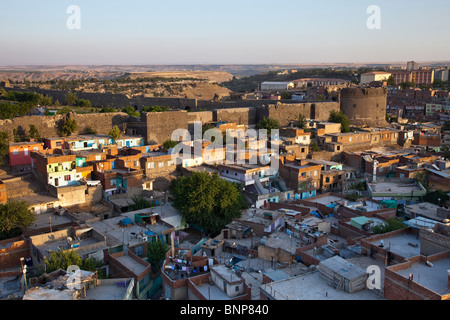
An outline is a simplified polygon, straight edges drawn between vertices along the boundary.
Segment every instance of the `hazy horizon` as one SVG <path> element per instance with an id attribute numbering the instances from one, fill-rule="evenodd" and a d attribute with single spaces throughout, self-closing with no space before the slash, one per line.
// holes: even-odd
<path id="1" fill-rule="evenodd" d="M 213 1 L 199 0 L 194 3 L 176 0 L 170 2 L 130 0 L 126 2 L 108 1 L 60 1 L 43 0 L 9 2 L 3 3 L 0 15 L 0 40 L 3 49 L 0 53 L 0 66 L 41 65 L 245 65 L 278 64 L 287 65 L 310 64 L 362 64 L 405 63 L 410 60 L 421 61 L 449 61 L 450 42 L 447 33 L 450 28 L 450 3 L 445 0 L 436 0 L 432 4 L 420 1 L 366 1 L 343 0 L 338 2 L 329 0 L 317 2 L 285 0 L 277 1 Z M 366 11 L 372 4 L 380 8 L 380 29 L 369 29 L 367 22 L 372 15 Z M 79 29 L 70 29 L 67 24 L 74 14 L 66 9 L 75 4 L 79 9 Z"/>

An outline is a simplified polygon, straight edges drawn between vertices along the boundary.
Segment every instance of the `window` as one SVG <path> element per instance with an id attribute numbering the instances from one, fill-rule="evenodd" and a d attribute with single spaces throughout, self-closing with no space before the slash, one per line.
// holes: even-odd
<path id="1" fill-rule="evenodd" d="M 164 162 L 159 162 L 158 165 L 159 168 L 163 168 L 164 166 Z"/>
<path id="2" fill-rule="evenodd" d="M 330 178 L 328 177 L 326 177 L 325 182 L 328 183 L 330 182 Z"/>
<path id="3" fill-rule="evenodd" d="M 134 161 L 134 166 L 137 167 L 139 166 L 139 161 Z"/>
<path id="4" fill-rule="evenodd" d="M 167 164 L 169 166 L 173 166 L 174 165 L 174 161 L 172 160 L 170 161 L 168 161 Z"/>
<path id="5" fill-rule="evenodd" d="M 19 150 L 17 149 L 13 149 L 12 153 L 13 151 L 13 155 L 18 155 L 19 154 Z"/>
<path id="6" fill-rule="evenodd" d="M 62 145 L 62 142 L 58 141 L 57 143 L 56 141 L 56 146 L 59 147 L 63 146 Z"/>
<path id="7" fill-rule="evenodd" d="M 239 290 L 239 286 L 236 286 L 235 289 L 236 292 L 240 291 Z"/>
<path id="8" fill-rule="evenodd" d="M 71 179 L 70 175 L 65 175 L 64 177 L 64 181 L 71 181 Z"/>
<path id="9" fill-rule="evenodd" d="M 151 169 L 155 168 L 155 163 L 153 162 L 149 162 L 148 165 L 148 169 Z"/>
<path id="10" fill-rule="evenodd" d="M 33 150 L 34 151 L 39 151 L 39 148 L 38 147 L 34 147 Z"/>

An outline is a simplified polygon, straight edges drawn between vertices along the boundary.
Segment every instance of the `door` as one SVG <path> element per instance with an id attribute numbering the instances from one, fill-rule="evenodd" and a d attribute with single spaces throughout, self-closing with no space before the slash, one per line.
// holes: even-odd
<path id="1" fill-rule="evenodd" d="M 55 178 L 55 186 L 58 187 L 59 185 L 59 178 Z"/>

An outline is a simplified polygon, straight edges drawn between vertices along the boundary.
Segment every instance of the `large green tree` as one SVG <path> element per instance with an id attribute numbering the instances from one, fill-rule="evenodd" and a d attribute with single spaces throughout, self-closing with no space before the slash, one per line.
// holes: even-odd
<path id="1" fill-rule="evenodd" d="M 27 227 L 35 221 L 35 214 L 31 210 L 28 203 L 25 201 L 19 201 L 12 199 L 3 204 L 0 204 L 0 232 L 3 238 L 8 238 L 8 235 L 15 234 L 16 236 L 18 230 Z"/>
<path id="2" fill-rule="evenodd" d="M 60 269 L 67 270 L 71 266 L 78 266 L 81 270 L 90 271 L 95 271 L 102 264 L 96 260 L 91 258 L 87 258 L 83 260 L 79 255 L 77 251 L 71 250 L 61 250 L 57 251 L 54 251 L 49 254 L 49 256 L 44 258 L 45 268 L 46 274 Z"/>
<path id="3" fill-rule="evenodd" d="M 280 126 L 278 121 L 276 119 L 268 117 L 264 117 L 263 119 L 258 122 L 256 128 L 259 129 L 266 129 L 268 137 L 270 137 L 272 130 L 277 129 L 279 129 Z"/>
<path id="4" fill-rule="evenodd" d="M 241 210 L 247 207 L 247 203 L 240 191 L 239 185 L 220 178 L 217 174 L 211 175 L 204 172 L 197 172 L 188 177 L 180 177 L 172 181 L 171 186 L 171 190 L 174 200 L 174 205 L 186 219 L 187 223 L 193 223 L 204 229 L 207 233 L 212 234 L 218 232 L 233 219 L 241 215 Z"/>
<path id="5" fill-rule="evenodd" d="M 347 116 L 341 111 L 332 110 L 330 113 L 330 115 L 328 121 L 330 122 L 337 123 L 341 123 L 341 132 L 345 133 L 346 132 L 350 132 L 350 122 Z"/>
<path id="6" fill-rule="evenodd" d="M 66 116 L 62 127 L 61 130 L 62 135 L 65 136 L 70 135 L 76 131 L 77 131 L 78 127 L 78 125 L 75 119 L 73 119 L 69 116 Z"/>
<path id="7" fill-rule="evenodd" d="M 0 166 L 2 166 L 6 163 L 9 153 L 9 148 L 10 138 L 7 132 L 4 131 L 0 131 Z"/>
<path id="8" fill-rule="evenodd" d="M 117 127 L 119 126 L 115 126 L 109 131 L 108 135 L 109 135 L 115 140 L 120 138 L 122 134 L 121 130 Z"/>
<path id="9" fill-rule="evenodd" d="M 73 105 L 77 102 L 78 98 L 76 94 L 77 93 L 69 92 L 68 92 L 65 97 L 65 101 L 67 105 Z"/>
<path id="10" fill-rule="evenodd" d="M 148 244 L 148 252 L 147 256 L 149 261 L 152 265 L 155 270 L 160 269 L 161 266 L 167 252 L 169 248 L 167 244 L 161 241 L 153 241 Z"/>

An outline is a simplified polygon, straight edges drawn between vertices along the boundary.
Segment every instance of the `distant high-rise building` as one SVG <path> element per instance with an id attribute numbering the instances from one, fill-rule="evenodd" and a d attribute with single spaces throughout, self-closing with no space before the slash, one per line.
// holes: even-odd
<path id="1" fill-rule="evenodd" d="M 435 70 L 435 80 L 448 81 L 449 81 L 449 68 L 442 68 L 444 69 L 439 69 Z"/>
<path id="2" fill-rule="evenodd" d="M 418 70 L 419 68 L 419 64 L 417 62 L 413 61 L 408 61 L 407 64 L 407 71 L 409 71 Z"/>

